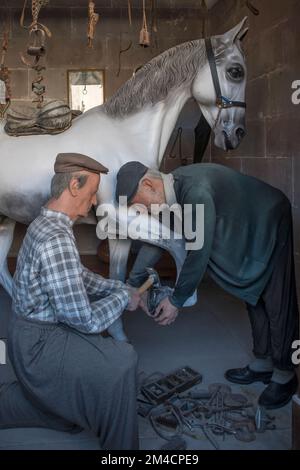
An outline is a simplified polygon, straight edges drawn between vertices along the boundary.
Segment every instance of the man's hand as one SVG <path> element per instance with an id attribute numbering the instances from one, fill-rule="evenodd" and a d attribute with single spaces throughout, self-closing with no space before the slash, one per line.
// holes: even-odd
<path id="1" fill-rule="evenodd" d="M 138 289 L 131 287 L 129 287 L 130 298 L 127 306 L 126 309 L 130 311 L 133 311 L 137 309 L 141 300 L 141 297 L 139 293 L 138 294 Z"/>
<path id="2" fill-rule="evenodd" d="M 154 316 L 155 321 L 159 324 L 163 326 L 169 325 L 174 322 L 178 314 L 178 308 L 173 305 L 170 301 L 168 297 L 165 297 L 160 303 L 156 309 Z"/>
<path id="3" fill-rule="evenodd" d="M 149 316 L 153 318 L 153 315 L 151 315 L 148 309 L 147 305 L 147 301 L 148 291 L 145 291 L 141 296 L 140 304 L 139 305 L 145 313 Z"/>

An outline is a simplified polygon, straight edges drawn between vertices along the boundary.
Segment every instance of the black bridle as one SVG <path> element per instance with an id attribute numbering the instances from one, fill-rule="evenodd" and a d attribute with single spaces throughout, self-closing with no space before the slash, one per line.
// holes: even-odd
<path id="1" fill-rule="evenodd" d="M 217 124 L 220 114 L 223 109 L 229 109 L 227 108 L 237 107 L 246 108 L 246 102 L 235 101 L 223 96 L 221 90 L 218 74 L 217 70 L 215 57 L 212 45 L 211 38 L 206 38 L 205 43 L 207 56 L 210 67 L 213 82 L 217 98 L 216 99 L 216 105 L 219 109 L 218 117 L 217 117 L 215 125 Z"/>

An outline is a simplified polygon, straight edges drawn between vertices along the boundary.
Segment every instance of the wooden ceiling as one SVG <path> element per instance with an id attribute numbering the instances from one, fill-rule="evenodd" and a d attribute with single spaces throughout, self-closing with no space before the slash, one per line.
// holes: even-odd
<path id="1" fill-rule="evenodd" d="M 201 0 L 156 0 L 157 7 L 166 8 L 194 8 L 201 7 Z M 49 6 L 58 7 L 79 7 L 86 6 L 89 0 L 49 0 Z M 97 8 L 114 8 L 127 7 L 127 0 L 94 0 Z M 15 8 L 22 8 L 25 0 L 0 0 L 0 7 L 6 8 L 10 7 Z M 138 8 L 142 7 L 142 0 L 131 0 L 132 8 Z M 205 0 L 208 8 L 211 8 L 219 0 Z M 150 7 L 150 0 L 146 0 L 146 5 Z M 27 3 L 29 6 L 32 1 L 28 0 Z"/>

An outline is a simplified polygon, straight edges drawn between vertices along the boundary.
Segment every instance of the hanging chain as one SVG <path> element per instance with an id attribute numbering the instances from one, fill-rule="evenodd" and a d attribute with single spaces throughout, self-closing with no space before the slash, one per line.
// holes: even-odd
<path id="1" fill-rule="evenodd" d="M 8 31 L 5 31 L 4 33 L 2 45 L 2 51 L 0 69 L 0 120 L 4 119 L 5 114 L 8 109 L 10 105 L 11 100 L 10 77 L 9 71 L 7 67 L 5 67 L 5 59 L 8 47 L 9 42 L 9 38 Z"/>
<path id="2" fill-rule="evenodd" d="M 44 79 L 42 73 L 46 68 L 39 63 L 41 57 L 46 54 L 45 42 L 46 36 L 50 37 L 52 36 L 50 30 L 44 25 L 39 22 L 39 15 L 42 7 L 46 6 L 49 2 L 49 0 L 32 0 L 31 6 L 32 20 L 31 24 L 28 26 L 24 26 L 25 11 L 27 4 L 27 0 L 25 0 L 22 13 L 20 20 L 20 25 L 24 28 L 29 30 L 29 42 L 26 53 L 30 58 L 33 57 L 33 61 L 21 54 L 21 60 L 26 66 L 30 67 L 36 72 L 36 76 L 32 83 L 32 91 L 35 96 L 32 101 L 33 103 L 37 103 L 37 109 L 41 108 L 44 100 L 44 96 L 46 89 L 42 82 Z"/>
<path id="3" fill-rule="evenodd" d="M 1 68 L 4 67 L 6 52 L 7 54 L 8 44 L 9 42 L 8 37 L 8 33 L 9 32 L 5 31 L 3 37 L 2 47 L 1 64 Z"/>

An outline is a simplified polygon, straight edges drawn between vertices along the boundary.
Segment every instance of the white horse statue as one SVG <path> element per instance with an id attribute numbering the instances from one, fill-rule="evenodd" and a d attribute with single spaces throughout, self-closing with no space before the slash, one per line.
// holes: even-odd
<path id="1" fill-rule="evenodd" d="M 98 204 L 114 202 L 115 178 L 120 166 L 129 161 L 141 161 L 151 168 L 159 168 L 168 142 L 182 108 L 188 99 L 194 98 L 207 121 L 214 131 L 216 145 L 224 149 L 237 148 L 245 132 L 245 109 L 234 104 L 221 106 L 217 99 L 218 95 L 204 39 L 190 41 L 174 47 L 157 56 L 144 66 L 129 80 L 103 105 L 94 108 L 77 118 L 70 129 L 61 134 L 14 137 L 8 136 L 0 127 L 0 159 L 1 163 L 0 186 L 0 284 L 12 295 L 12 279 L 7 267 L 7 257 L 12 241 L 16 221 L 28 224 L 39 214 L 41 207 L 50 197 L 50 182 L 54 172 L 53 168 L 56 155 L 61 152 L 76 152 L 86 154 L 102 163 L 110 169 L 109 174 L 102 177 L 97 198 Z M 225 35 L 213 36 L 211 40 L 222 97 L 228 103 L 239 103 L 245 100 L 246 70 L 241 41 L 247 30 L 244 26 L 247 17 Z M 110 277 L 124 279 L 131 240 L 109 240 L 110 254 Z M 169 250 L 175 259 L 179 273 L 185 256 L 184 245 L 178 241 L 168 242 L 159 239 L 156 244 Z"/>

